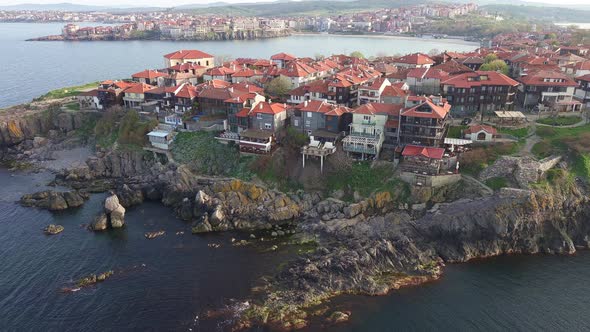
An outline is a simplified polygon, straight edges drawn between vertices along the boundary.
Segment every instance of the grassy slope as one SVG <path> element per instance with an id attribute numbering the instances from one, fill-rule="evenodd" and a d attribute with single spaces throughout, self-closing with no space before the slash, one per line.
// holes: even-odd
<path id="1" fill-rule="evenodd" d="M 539 143 L 533 147 L 533 152 L 541 157 L 554 153 L 565 154 L 570 158 L 572 171 L 578 176 L 583 179 L 590 180 L 590 124 L 572 128 L 563 128 L 541 127 L 537 127 L 537 135 L 544 139 Z"/>
<path id="2" fill-rule="evenodd" d="M 50 91 L 46 94 L 34 99 L 34 101 L 40 101 L 52 99 L 59 99 L 67 97 L 75 96 L 84 91 L 89 89 L 94 88 L 100 83 L 98 82 L 93 82 L 86 84 L 77 86 L 67 87 Z"/>

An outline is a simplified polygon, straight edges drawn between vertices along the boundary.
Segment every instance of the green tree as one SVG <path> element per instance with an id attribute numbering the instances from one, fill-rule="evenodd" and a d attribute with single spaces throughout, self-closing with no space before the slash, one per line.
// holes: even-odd
<path id="1" fill-rule="evenodd" d="M 285 77 L 280 76 L 275 78 L 268 83 L 266 87 L 266 92 L 272 96 L 285 97 L 292 88 L 291 82 Z"/>
<path id="2" fill-rule="evenodd" d="M 363 59 L 365 58 L 364 54 L 359 51 L 355 51 L 349 54 L 351 55 L 349 56 L 353 57 Z"/>
<path id="3" fill-rule="evenodd" d="M 502 60 L 498 59 L 498 60 L 491 61 L 490 63 L 486 63 L 481 66 L 479 70 L 486 71 L 497 71 L 502 73 L 506 75 L 508 75 L 509 69 L 507 64 Z"/>
<path id="4" fill-rule="evenodd" d="M 484 59 L 484 63 L 488 64 L 489 63 L 498 59 L 498 56 L 496 54 L 492 53 L 486 55 Z"/>
<path id="5" fill-rule="evenodd" d="M 545 35 L 544 38 L 544 39 L 548 40 L 549 38 L 550 40 L 557 39 L 557 37 L 555 33 L 549 33 Z"/>

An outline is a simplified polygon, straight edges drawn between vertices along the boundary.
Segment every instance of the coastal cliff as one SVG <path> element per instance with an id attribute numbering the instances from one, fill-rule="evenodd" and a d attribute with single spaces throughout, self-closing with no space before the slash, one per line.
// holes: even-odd
<path id="1" fill-rule="evenodd" d="M 572 254 L 579 248 L 589 248 L 588 237 L 590 233 L 590 200 L 573 189 L 561 192 L 517 191 L 508 190 L 490 197 L 471 200 L 467 199 L 447 204 L 417 219 L 412 219 L 407 213 L 398 211 L 381 216 L 324 222 L 312 221 L 303 226 L 307 233 L 321 234 L 317 250 L 286 265 L 278 274 L 259 289 L 262 300 L 256 301 L 243 311 L 237 326 L 243 328 L 258 325 L 270 325 L 282 329 L 288 329 L 305 326 L 308 320 L 318 312 L 328 311 L 325 301 L 340 294 L 383 295 L 399 287 L 418 284 L 439 278 L 445 263 L 465 262 L 471 259 L 507 254 L 565 253 Z"/>

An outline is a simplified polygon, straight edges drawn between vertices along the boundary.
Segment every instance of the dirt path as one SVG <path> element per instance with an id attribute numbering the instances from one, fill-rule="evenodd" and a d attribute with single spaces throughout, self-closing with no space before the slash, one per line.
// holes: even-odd
<path id="1" fill-rule="evenodd" d="M 525 138 L 525 143 L 520 150 L 518 154 L 520 156 L 532 156 L 532 149 L 535 144 L 541 141 L 541 139 L 536 133 L 536 127 L 535 123 L 531 128 L 531 134 Z"/>

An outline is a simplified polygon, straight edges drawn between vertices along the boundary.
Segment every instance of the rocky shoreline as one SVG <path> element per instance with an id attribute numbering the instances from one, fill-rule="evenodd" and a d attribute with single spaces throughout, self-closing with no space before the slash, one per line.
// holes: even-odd
<path id="1" fill-rule="evenodd" d="M 175 39 L 158 35 L 145 37 L 141 35 L 96 35 L 74 38 L 76 39 L 66 38 L 61 35 L 52 35 L 28 39 L 25 41 L 121 41 L 144 40 L 182 41 L 217 41 L 240 40 L 251 40 L 277 38 L 290 36 L 292 33 L 288 30 L 275 31 L 261 30 L 248 30 L 244 31 L 212 32 L 207 33 L 197 34 L 190 38 L 181 38 Z"/>
<path id="2" fill-rule="evenodd" d="M 58 210 L 83 204 L 87 192 L 114 191 L 91 226 L 95 230 L 103 230 L 109 227 L 124 227 L 125 209 L 140 204 L 146 200 L 157 201 L 171 208 L 180 219 L 193 223 L 192 233 L 265 230 L 279 236 L 295 236 L 295 243 L 313 243 L 313 249 L 284 265 L 276 275 L 264 278 L 247 304 L 240 307 L 235 329 L 266 325 L 285 330 L 306 327 L 310 318 L 318 315 L 333 323 L 345 321 L 350 313 L 332 312 L 325 302 L 340 294 L 384 295 L 394 289 L 439 279 L 445 264 L 505 254 L 574 254 L 576 250 L 590 247 L 590 198 L 574 183 L 559 183 L 550 189 L 503 189 L 491 195 L 484 195 L 464 182 L 428 194 L 415 189 L 412 202 L 400 202 L 388 192 L 378 192 L 350 203 L 318 192 L 281 192 L 262 185 L 229 178 L 209 177 L 196 174 L 186 165 L 164 164 L 142 151 L 99 150 L 81 165 L 57 171 L 54 184 L 72 188 L 71 192 L 44 192 L 24 196 L 22 202 L 26 205 Z M 38 151 L 54 151 L 70 139 L 85 120 L 69 115 L 47 123 L 43 118 L 11 119 L 0 123 L 0 159 L 36 164 L 46 156 Z M 155 232 L 144 236 L 149 239 L 163 234 Z M 61 230 L 53 227 L 47 230 L 50 234 Z"/>

